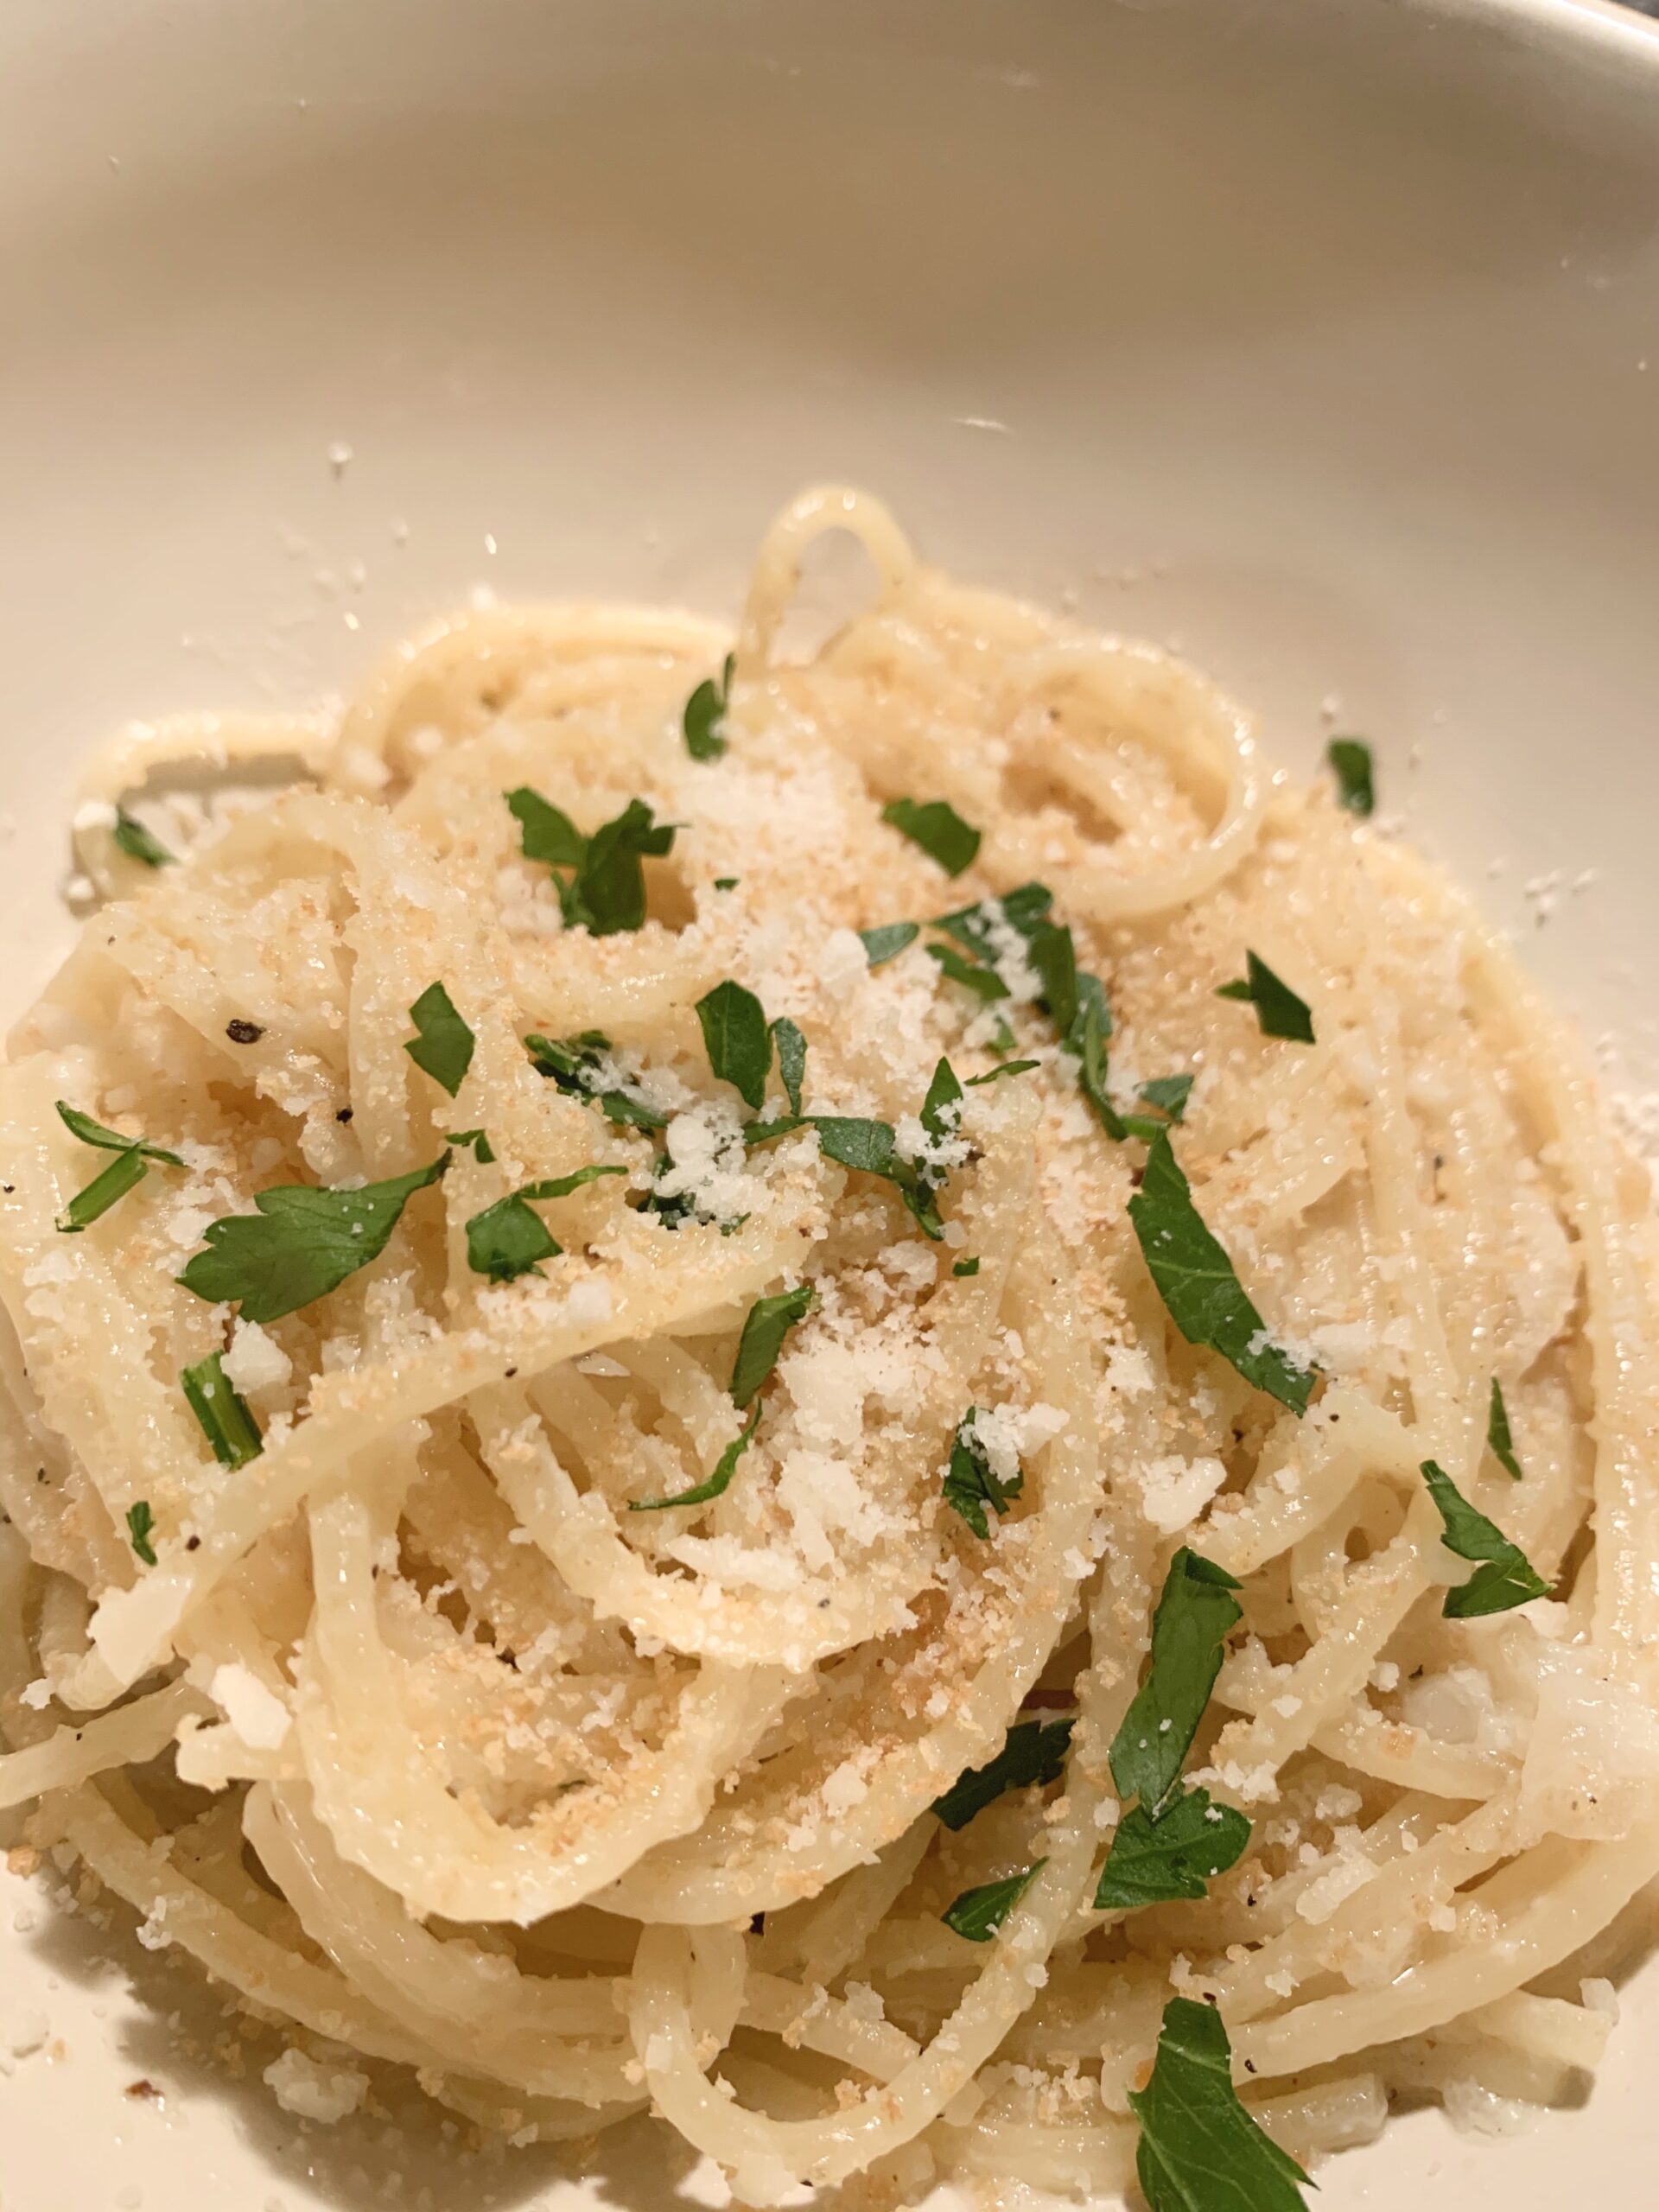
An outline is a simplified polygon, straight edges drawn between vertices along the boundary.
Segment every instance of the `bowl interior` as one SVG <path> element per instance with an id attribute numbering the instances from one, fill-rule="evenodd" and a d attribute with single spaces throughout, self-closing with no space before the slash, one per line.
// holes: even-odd
<path id="1" fill-rule="evenodd" d="M 1586 6 L 1211 0 L 707 0 L 696 11 L 633 0 L 283 0 L 282 4 L 13 0 L 0 27 L 1 602 L 5 607 L 3 997 L 17 1011 L 63 947 L 66 804 L 79 757 L 118 721 L 184 707 L 256 707 L 348 688 L 392 642 L 480 588 L 508 598 L 627 595 L 730 613 L 766 517 L 803 482 L 842 477 L 884 493 L 932 558 L 977 577 L 1178 647 L 1260 710 L 1269 749 L 1302 766 L 1333 727 L 1375 739 L 1384 805 L 1478 891 L 1640 1100 L 1659 1066 L 1646 957 L 1656 939 L 1659 550 L 1659 38 L 1637 18 Z M 88 2203 L 375 2204 L 388 2161 L 439 2205 L 559 2202 L 556 2164 L 537 2154 L 469 2165 L 444 2141 L 389 2148 L 374 2123 L 307 2131 L 185 2050 L 164 2023 L 189 1986 L 163 1955 L 120 1948 L 0 1875 L 0 2097 L 5 2212 Z M 1327 2207 L 1394 2204 L 1408 2187 L 1497 2183 L 1516 2212 L 1646 2174 L 1636 2083 L 1659 2048 L 1659 1991 L 1647 1986 L 1590 2105 L 1489 2156 L 1427 2114 L 1323 2177 Z M 607 2149 L 594 2183 L 640 2208 L 666 2201 L 662 2169 Z"/>

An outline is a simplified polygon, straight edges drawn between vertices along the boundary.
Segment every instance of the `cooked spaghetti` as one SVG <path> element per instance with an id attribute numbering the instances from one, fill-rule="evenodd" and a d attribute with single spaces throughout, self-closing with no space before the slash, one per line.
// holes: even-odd
<path id="1" fill-rule="evenodd" d="M 1659 1869 L 1659 1489 L 1646 1181 L 1609 1131 L 1578 1046 L 1447 886 L 1337 801 L 1265 768 L 1245 718 L 1192 671 L 931 574 L 871 499 L 830 491 L 801 499 L 766 539 L 734 646 L 703 621 L 600 607 L 467 615 L 397 656 L 338 718 L 145 728 L 98 760 L 76 820 L 82 864 L 104 899 L 0 1071 L 0 1294 L 6 1307 L 1 1806 L 39 1799 L 31 1827 L 287 2035 L 319 2113 L 415 2072 L 431 2097 L 518 2139 L 576 2138 L 650 2110 L 762 2206 L 866 2172 L 905 2202 L 952 2172 L 1110 2193 L 1139 2168 L 1153 2205 L 1188 2203 L 1167 2082 L 1231 2048 L 1206 2076 L 1256 2206 L 1297 2202 L 1297 2159 L 1373 2136 L 1395 2092 L 1551 2101 L 1599 2059 L 1609 2021 L 1594 1945 Z M 807 656 L 785 650 L 804 558 L 826 531 L 862 541 L 874 597 Z M 178 763 L 213 772 L 209 798 L 144 795 Z"/>

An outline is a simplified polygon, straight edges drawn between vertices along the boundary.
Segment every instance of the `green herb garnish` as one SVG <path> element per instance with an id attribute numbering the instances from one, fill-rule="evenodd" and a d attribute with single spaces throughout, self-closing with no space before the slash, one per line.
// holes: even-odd
<path id="1" fill-rule="evenodd" d="M 696 1003 L 711 1071 L 718 1079 L 730 1083 L 751 1108 L 759 1110 L 764 1104 L 766 1083 L 772 1059 L 772 1039 L 761 1003 L 755 995 L 729 978 L 717 985 Z"/>
<path id="2" fill-rule="evenodd" d="M 262 1435 L 251 1410 L 223 1371 L 222 1354 L 217 1353 L 185 1369 L 181 1375 L 181 1390 L 207 1439 L 216 1459 L 227 1469 L 238 1469 L 259 1455 L 263 1449 Z"/>
<path id="3" fill-rule="evenodd" d="M 560 1255 L 562 1249 L 522 1194 L 516 1192 L 504 1196 L 466 1222 L 468 1267 L 496 1283 L 505 1283 L 527 1274 L 540 1274 L 539 1262 Z"/>
<path id="4" fill-rule="evenodd" d="M 1239 2100 L 1231 2078 L 1230 2037 L 1217 2012 L 1208 2005 L 1177 1996 L 1166 2006 L 1154 2069 L 1145 2090 L 1129 2093 L 1128 2101 L 1141 2127 L 1136 2172 L 1150 2212 L 1307 2212 L 1299 2184 L 1309 2179 L 1301 2168 L 1266 2134 Z"/>
<path id="5" fill-rule="evenodd" d="M 481 1165 L 493 1164 L 496 1157 L 485 1130 L 481 1128 L 462 1132 L 447 1134 L 444 1141 L 457 1149 L 472 1148 L 476 1161 Z"/>
<path id="6" fill-rule="evenodd" d="M 1464 1584 L 1447 1592 L 1442 1608 L 1444 1618 L 1465 1618 L 1497 1614 L 1550 1594 L 1552 1586 L 1543 1581 L 1519 1548 L 1489 1519 L 1467 1503 L 1441 1468 L 1431 1459 L 1421 1464 L 1421 1471 L 1444 1523 L 1443 1545 L 1459 1557 L 1480 1563 L 1475 1573 Z"/>
<path id="7" fill-rule="evenodd" d="M 423 991 L 408 1010 L 418 1033 L 415 1039 L 405 1041 L 404 1048 L 411 1058 L 453 1097 L 457 1094 L 470 1065 L 475 1046 L 474 1033 L 457 1011 L 442 982 L 435 982 Z"/>
<path id="8" fill-rule="evenodd" d="M 977 855 L 982 840 L 980 831 L 966 823 L 946 800 L 919 802 L 909 798 L 899 798 L 882 808 L 882 818 L 930 855 L 952 877 L 960 874 L 970 865 Z"/>
<path id="9" fill-rule="evenodd" d="M 720 728 L 728 709 L 735 655 L 726 654 L 720 679 L 707 678 L 697 685 L 685 702 L 682 721 L 683 734 L 687 751 L 695 760 L 706 763 L 721 758 L 727 750 L 728 741 Z"/>
<path id="10" fill-rule="evenodd" d="M 959 1832 L 987 1805 L 1008 1790 L 1032 1785 L 1046 1786 L 1060 1776 L 1075 1722 L 1069 1716 L 1049 1723 L 1022 1721 L 1009 1729 L 1001 1751 L 982 1767 L 965 1770 L 950 1789 L 933 1802 L 932 1811 L 947 1827 Z"/>
<path id="11" fill-rule="evenodd" d="M 903 921 L 859 931 L 858 934 L 864 946 L 868 967 L 873 969 L 890 960 L 909 946 L 919 935 L 919 925 L 915 922 Z"/>
<path id="12" fill-rule="evenodd" d="M 953 1278 L 964 1279 L 976 1276 L 980 1270 L 980 1261 L 977 1255 L 957 1262 L 952 1268 Z"/>
<path id="13" fill-rule="evenodd" d="M 740 880 L 737 876 L 724 876 L 714 879 L 713 888 L 720 892 L 725 892 L 737 887 Z"/>
<path id="14" fill-rule="evenodd" d="M 1028 939 L 1028 960 L 1042 982 L 1042 1002 L 1063 1038 L 1070 1033 L 1078 1011 L 1077 974 L 1074 942 L 1069 927 L 1046 920 L 1032 931 Z"/>
<path id="15" fill-rule="evenodd" d="M 1260 1030 L 1264 1036 L 1311 1044 L 1316 1041 L 1310 1007 L 1272 971 L 1253 950 L 1247 950 L 1247 977 L 1220 986 L 1214 995 L 1219 998 L 1250 1003 L 1255 1007 Z"/>
<path id="16" fill-rule="evenodd" d="M 1193 1074 L 1186 1073 L 1154 1079 L 1141 1086 L 1138 1096 L 1141 1101 L 1166 1115 L 1171 1122 L 1179 1123 L 1183 1121 L 1186 1104 L 1195 1080 Z"/>
<path id="17" fill-rule="evenodd" d="M 1488 1447 L 1506 1471 L 1516 1481 L 1524 1480 L 1523 1471 L 1516 1455 L 1505 1404 L 1498 1379 L 1494 1376 L 1491 1386 L 1487 1440 Z"/>
<path id="18" fill-rule="evenodd" d="M 612 1051 L 611 1039 L 602 1033 L 590 1030 L 566 1039 L 552 1039 L 535 1032 L 524 1036 L 523 1042 L 538 1074 L 555 1082 L 562 1091 L 590 1098 L 598 1095 L 598 1085 L 588 1079 L 596 1072 L 602 1057 Z"/>
<path id="19" fill-rule="evenodd" d="M 599 1178 L 627 1173 L 620 1165 L 592 1163 L 563 1176 L 533 1182 L 497 1201 L 466 1221 L 468 1262 L 473 1270 L 500 1284 L 526 1274 L 539 1274 L 539 1261 L 561 1255 L 562 1249 L 530 1204 L 558 1198 Z"/>
<path id="20" fill-rule="evenodd" d="M 977 1408 L 970 1407 L 957 1430 L 943 1484 L 944 1500 L 982 1540 L 988 1540 L 990 1532 L 987 1507 L 1001 1516 L 1024 1490 L 1023 1471 L 1005 1481 L 996 1476 L 990 1465 L 988 1453 L 974 1427 Z"/>
<path id="21" fill-rule="evenodd" d="M 925 950 L 938 963 L 944 976 L 973 992 L 978 998 L 988 1003 L 1009 997 L 1009 988 L 995 969 L 969 961 L 956 946 L 944 943 L 929 943 Z"/>
<path id="22" fill-rule="evenodd" d="M 1198 1788 L 1177 1794 L 1156 1821 L 1139 1805 L 1124 1814 L 1116 1828 L 1094 1898 L 1096 1909 L 1125 1910 L 1174 1900 L 1202 1900 L 1207 1894 L 1207 1881 L 1235 1865 L 1249 1842 L 1251 1823 L 1234 1808 L 1213 1804 L 1206 1789 Z"/>
<path id="23" fill-rule="evenodd" d="M 751 1307 L 744 1322 L 729 1387 L 733 1401 L 741 1409 L 748 1406 L 773 1371 L 789 1330 L 810 1313 L 816 1300 L 812 1287 L 804 1283 L 791 1291 L 758 1300 Z"/>
<path id="24" fill-rule="evenodd" d="M 586 856 L 588 840 L 565 814 L 531 787 L 522 786 L 505 795 L 507 805 L 520 825 L 522 853 L 525 858 L 560 868 L 580 869 Z"/>
<path id="25" fill-rule="evenodd" d="M 1151 1140 L 1141 1186 L 1129 1200 L 1128 1210 L 1147 1268 L 1173 1322 L 1190 1343 L 1214 1350 L 1252 1385 L 1267 1392 L 1300 1416 L 1305 1412 L 1316 1376 L 1269 1340 L 1261 1317 L 1242 1287 L 1230 1259 L 1203 1221 L 1192 1202 L 1189 1181 L 1175 1159 L 1167 1133 L 1160 1128 Z"/>
<path id="26" fill-rule="evenodd" d="M 1202 1898 L 1206 1880 L 1236 1863 L 1250 1840 L 1250 1822 L 1233 1808 L 1214 1805 L 1205 1789 L 1183 1790 L 1179 1777 L 1224 1659 L 1226 1636 L 1243 1616 L 1232 1594 L 1240 1585 L 1224 1571 L 1183 1546 L 1171 1563 L 1154 1618 L 1149 1672 L 1118 1730 L 1109 1753 L 1114 1780 L 1122 1798 L 1139 1800 L 1118 1823 L 1096 1887 L 1096 1909 L 1125 1910 L 1179 1898 Z"/>
<path id="27" fill-rule="evenodd" d="M 176 863 L 176 856 L 165 848 L 143 824 L 123 808 L 117 808 L 112 833 L 113 840 L 118 849 L 130 857 L 152 868 Z"/>
<path id="28" fill-rule="evenodd" d="M 772 1020 L 771 1033 L 776 1051 L 778 1071 L 793 1116 L 800 1116 L 807 1051 L 805 1036 L 789 1017 L 779 1016 Z"/>
<path id="29" fill-rule="evenodd" d="M 181 1168 L 186 1164 L 179 1155 L 142 1139 L 129 1139 L 94 1121 L 91 1116 L 60 1100 L 54 1103 L 59 1116 L 71 1134 L 90 1147 L 115 1153 L 117 1158 L 71 1199 L 54 1224 L 60 1233 L 79 1233 L 98 1219 L 119 1199 L 144 1179 L 149 1161 Z"/>
<path id="30" fill-rule="evenodd" d="M 1066 1046 L 1077 1054 L 1078 1084 L 1109 1136 L 1121 1142 L 1131 1133 L 1124 1118 L 1116 1109 L 1109 1096 L 1105 1038 L 1110 1034 L 1110 1014 L 1096 986 L 1096 992 L 1080 993 L 1080 1007 Z M 1094 977 L 1082 977 L 1079 985 L 1096 983 Z"/>
<path id="31" fill-rule="evenodd" d="M 521 849 L 525 857 L 550 866 L 566 926 L 586 926 L 594 936 L 638 930 L 646 917 L 642 857 L 665 855 L 671 849 L 677 825 L 656 823 L 652 805 L 637 798 L 587 837 L 563 812 L 527 785 L 504 795 L 521 829 Z"/>
<path id="32" fill-rule="evenodd" d="M 1337 780 L 1338 805 L 1360 817 L 1370 817 L 1376 807 L 1372 749 L 1364 741 L 1352 737 L 1334 737 L 1327 745 L 1327 759 Z"/>
<path id="33" fill-rule="evenodd" d="M 995 1935 L 1047 1861 L 1045 1856 L 1010 1878 L 971 1888 L 959 1895 L 940 1917 L 955 1932 L 970 1942 L 984 1942 Z"/>
<path id="34" fill-rule="evenodd" d="M 753 1437 L 762 1409 L 757 1403 L 746 1426 L 721 1454 L 712 1474 L 702 1483 L 684 1491 L 667 1497 L 647 1500 L 630 1501 L 630 1511 L 652 1511 L 671 1507 L 699 1505 L 719 1497 L 729 1485 L 739 1461 Z"/>
<path id="35" fill-rule="evenodd" d="M 956 938 L 979 960 L 994 966 L 1000 957 L 999 925 L 1010 928 L 1028 940 L 1043 924 L 1052 902 L 1052 893 L 1044 886 L 1033 880 L 997 899 L 978 901 L 969 906 L 932 918 L 932 925 Z"/>
<path id="36" fill-rule="evenodd" d="M 771 1121 L 751 1122 L 744 1129 L 745 1144 L 751 1148 L 808 1127 L 817 1134 L 821 1156 L 855 1171 L 871 1174 L 892 1183 L 926 1236 L 938 1242 L 944 1230 L 935 1200 L 950 1172 L 935 1161 L 913 1165 L 899 1159 L 893 1126 L 876 1119 L 828 1115 L 803 1116 L 798 1111 Z M 959 1120 L 963 1089 L 944 1058 L 937 1065 L 920 1116 L 925 1131 L 936 1143 L 953 1135 Z M 789 1077 L 779 1041 L 779 1065 L 787 1087 Z"/>
<path id="37" fill-rule="evenodd" d="M 1234 1577 L 1184 1546 L 1174 1554 L 1153 1620 L 1150 1671 L 1117 1730 L 1109 1753 L 1113 1778 L 1122 1798 L 1136 1797 L 1151 1818 L 1158 1819 L 1173 1794 L 1222 1664 L 1227 1634 L 1243 1616 L 1232 1594 L 1240 1586 Z"/>
<path id="38" fill-rule="evenodd" d="M 128 1509 L 125 1518 L 132 1549 L 143 1564 L 153 1567 L 159 1563 L 151 1540 L 156 1525 L 151 1508 L 148 1501 L 141 1500 Z"/>
<path id="39" fill-rule="evenodd" d="M 227 1216 L 209 1224 L 203 1239 L 209 1249 L 193 1258 L 176 1280 L 206 1300 L 238 1302 L 243 1319 L 264 1324 L 289 1313 L 331 1291 L 383 1251 L 410 1195 L 440 1180 L 452 1156 L 447 1152 L 428 1167 L 354 1189 L 288 1185 L 263 1191 L 255 1197 L 256 1214 Z"/>
<path id="40" fill-rule="evenodd" d="M 650 1132 L 660 1131 L 668 1128 L 670 1116 L 618 1090 L 601 1093 L 596 1101 L 607 1119 L 616 1125 L 633 1128 Z"/>
<path id="41" fill-rule="evenodd" d="M 1014 1076 L 1037 1069 L 1042 1064 L 1035 1058 L 1006 1060 L 979 1074 L 967 1078 L 968 1087 L 981 1087 L 990 1084 L 1002 1077 Z"/>
<path id="42" fill-rule="evenodd" d="M 523 1042 L 537 1074 L 554 1082 L 562 1092 L 599 1108 L 613 1124 L 652 1131 L 664 1129 L 670 1117 L 618 1089 L 601 1090 L 599 1071 L 603 1056 L 612 1050 L 610 1039 L 601 1033 L 591 1030 L 564 1039 L 551 1039 L 537 1033 L 526 1033 Z"/>

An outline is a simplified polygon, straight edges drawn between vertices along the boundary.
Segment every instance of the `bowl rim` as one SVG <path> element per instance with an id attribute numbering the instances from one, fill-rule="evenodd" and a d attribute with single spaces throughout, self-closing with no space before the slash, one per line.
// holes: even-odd
<path id="1" fill-rule="evenodd" d="M 1541 33 L 1557 34 L 1608 48 L 1623 48 L 1623 57 L 1646 67 L 1659 67 L 1659 19 L 1625 3 L 1625 0 L 1408 0 L 1419 11 L 1479 23 L 1518 22 Z"/>

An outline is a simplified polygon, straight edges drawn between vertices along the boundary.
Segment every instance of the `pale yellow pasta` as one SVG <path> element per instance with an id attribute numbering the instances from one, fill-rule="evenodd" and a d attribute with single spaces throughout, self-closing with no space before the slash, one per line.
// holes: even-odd
<path id="1" fill-rule="evenodd" d="M 137 725 L 87 771 L 74 825 L 82 868 L 105 899 L 1 1070 L 0 1808 L 38 1799 L 32 1825 L 308 2049 L 405 2069 L 467 2120 L 523 2141 L 574 2139 L 651 2107 L 759 2206 L 867 2173 L 897 2203 L 947 2175 L 1109 2195 L 1134 2173 L 1132 2110 L 1171 1994 L 1217 2003 L 1249 2108 L 1300 2158 L 1370 2141 L 1395 2090 L 1553 2099 L 1598 2064 L 1608 2021 L 1578 1995 L 1572 1963 L 1659 1872 L 1659 1398 L 1643 1177 L 1611 1134 L 1578 1045 L 1442 880 L 1334 803 L 1265 767 L 1249 719 L 1190 670 L 930 572 L 877 501 L 832 486 L 804 493 L 765 540 L 738 627 L 606 607 L 467 615 L 392 656 L 340 715 Z M 993 965 L 964 984 L 925 924 L 1040 880 L 1112 1008 L 1109 1083 L 1119 1114 L 1156 1077 L 1192 1077 L 1174 1147 L 1269 1337 L 1318 1376 L 1302 1417 L 1173 1325 L 1131 1226 L 1147 1130 L 1114 1135 L 1082 1091 L 1016 928 L 992 909 Z M 1120 1807 L 1109 1749 L 1143 1673 L 1152 1605 L 1181 1543 L 1237 1578 L 1242 1610 L 1188 1772 L 1252 1824 L 1244 1855 L 1197 1895 L 1125 1912 L 1093 1903 Z M 276 1185 L 362 1185 L 445 1161 L 372 1260 L 260 1327 L 179 1281 L 208 1226 Z M 590 929 L 508 795 L 529 788 L 588 837 L 638 800 L 675 832 L 644 861 L 644 923 Z M 1453 1559 L 1421 1469 L 1430 1459 L 1516 1542 L 1554 1593 L 1489 1619 L 1447 1618 Z M 806 1039 L 802 1099 L 786 1097 L 785 1048 L 748 1098 L 714 1071 L 698 1002 L 731 980 Z M 1022 1719 L 1074 1716 L 1065 1774 L 947 1827 L 933 1802 Z M 804 654 L 788 643 L 795 594 L 830 532 L 866 551 L 872 593 Z M 170 1154 L 82 1230 L 58 1226 L 72 1196 L 111 1160 L 64 1126 L 57 1101 Z M 217 1353 L 261 1435 L 257 1456 L 221 1465 L 179 1378 Z M 480 1218 L 530 1184 L 554 1249 L 510 1281 L 476 1263 Z M 1251 1008 L 1217 995 L 1251 951 L 1306 1001 L 1316 1042 L 1264 1034 Z M 813 1294 L 755 1395 L 733 1391 L 749 1309 L 805 1284 Z M 452 1084 L 410 1057 L 416 1000 L 441 982 L 474 1041 Z M 944 800 L 980 836 L 954 876 L 883 809 Z M 1036 1872 L 989 1942 L 969 1942 L 943 1916 L 959 1892 L 1030 1867 Z M 944 1488 L 969 1415 L 998 1480 L 982 1535 Z M 838 1165 L 819 1137 L 826 1116 L 887 1125 L 895 1176 Z M 1495 1377 L 1524 1474 L 1513 1482 L 1486 1444 Z M 968 1086 L 942 1128 L 922 1108 L 942 1058 Z M 592 1074 L 559 1077 L 526 1037 L 571 1040 Z"/>

